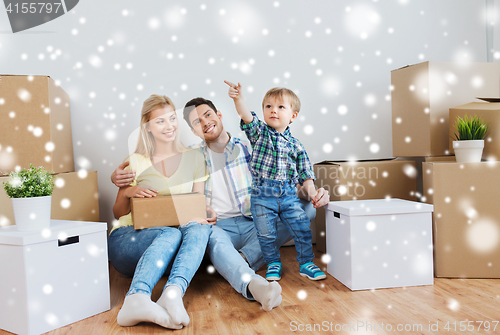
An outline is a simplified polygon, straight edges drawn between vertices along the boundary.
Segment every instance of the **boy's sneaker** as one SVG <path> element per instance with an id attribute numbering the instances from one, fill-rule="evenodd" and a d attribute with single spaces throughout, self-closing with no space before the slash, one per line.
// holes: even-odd
<path id="1" fill-rule="evenodd" d="M 300 275 L 303 276 L 307 277 L 312 280 L 318 280 L 325 279 L 326 277 L 325 273 L 320 270 L 314 263 L 310 262 L 304 264 L 300 266 Z"/>
<path id="2" fill-rule="evenodd" d="M 281 274 L 282 266 L 280 262 L 272 262 L 274 263 L 270 263 L 267 267 L 266 279 L 270 281 L 279 281 L 281 278 Z"/>

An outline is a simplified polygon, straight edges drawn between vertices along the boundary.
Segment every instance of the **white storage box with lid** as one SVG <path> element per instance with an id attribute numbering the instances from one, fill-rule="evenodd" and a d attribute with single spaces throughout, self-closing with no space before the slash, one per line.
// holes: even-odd
<path id="1" fill-rule="evenodd" d="M 40 334 L 67 325 L 110 309 L 110 303 L 106 224 L 102 223 L 52 220 L 50 228 L 40 232 L 18 232 L 16 226 L 0 227 L 0 328 L 18 334 Z"/>
<path id="2" fill-rule="evenodd" d="M 331 202 L 327 205 L 326 218 L 326 250 L 331 259 L 327 266 L 327 272 L 337 279 L 351 290 L 359 290 L 408 286 L 433 285 L 432 213 L 434 206 L 421 203 L 398 199 L 377 200 L 339 201 Z"/>

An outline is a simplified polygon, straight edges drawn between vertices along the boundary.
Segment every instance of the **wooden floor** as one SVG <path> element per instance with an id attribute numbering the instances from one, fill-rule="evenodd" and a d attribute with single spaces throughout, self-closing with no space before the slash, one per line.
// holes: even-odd
<path id="1" fill-rule="evenodd" d="M 300 334 L 325 333 L 354 334 L 500 334 L 500 324 L 496 324 L 492 321 L 500 321 L 500 280 L 435 279 L 434 286 L 413 287 L 352 292 L 328 274 L 326 280 L 314 282 L 299 276 L 294 247 L 283 247 L 282 251 L 283 279 L 279 282 L 283 289 L 283 303 L 271 312 L 262 311 L 258 303 L 248 301 L 240 295 L 217 273 L 208 274 L 207 268 L 211 264 L 203 263 L 188 289 L 184 299 L 191 322 L 185 329 L 175 331 L 176 335 L 193 334 Z M 127 334 L 162 334 L 174 332 L 153 324 L 140 324 L 134 327 L 120 327 L 116 322 L 116 317 L 132 279 L 123 277 L 110 266 L 111 310 L 48 333 L 52 335 Z M 153 299 L 157 299 L 166 280 L 164 277 L 153 291 Z M 490 321 L 490 332 L 485 332 L 485 325 L 475 321 Z M 470 331 L 460 331 L 460 321 L 474 321 L 470 323 L 462 322 L 463 327 L 468 326 Z M 318 257 L 315 262 L 318 266 L 321 262 Z M 0 330 L 1 335 L 10 333 Z M 449 321 L 448 330 L 444 328 Z M 316 256 L 323 255 L 317 251 Z M 263 270 L 258 273 L 264 275 Z"/>

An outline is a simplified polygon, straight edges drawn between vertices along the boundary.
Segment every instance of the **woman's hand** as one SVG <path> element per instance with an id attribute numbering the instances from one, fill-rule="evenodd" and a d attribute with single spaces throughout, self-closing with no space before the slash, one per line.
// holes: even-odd
<path id="1" fill-rule="evenodd" d="M 207 205 L 206 209 L 207 215 L 207 219 L 206 221 L 210 224 L 211 224 L 215 225 L 217 221 L 217 215 L 215 211 L 212 207 Z"/>
<path id="2" fill-rule="evenodd" d="M 133 186 L 128 188 L 127 188 L 125 192 L 125 196 L 129 198 L 147 198 L 156 197 L 158 191 L 151 188 L 145 188 L 145 186 Z"/>

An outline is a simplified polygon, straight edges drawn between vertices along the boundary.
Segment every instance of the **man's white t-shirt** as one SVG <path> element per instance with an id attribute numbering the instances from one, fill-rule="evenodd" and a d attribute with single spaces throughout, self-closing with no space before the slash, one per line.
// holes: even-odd
<path id="1" fill-rule="evenodd" d="M 217 214 L 217 219 L 220 220 L 242 215 L 233 194 L 229 186 L 229 178 L 225 168 L 226 162 L 225 154 L 215 152 L 208 148 L 208 152 L 210 157 L 212 171 L 210 175 L 212 179 L 212 200 L 211 205 Z"/>

